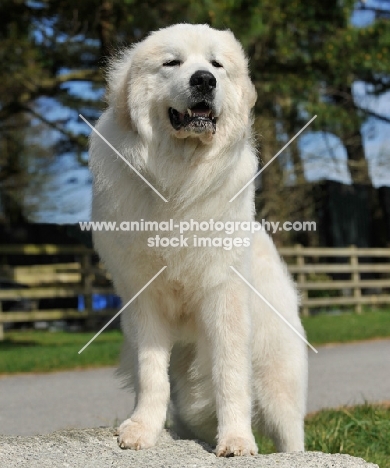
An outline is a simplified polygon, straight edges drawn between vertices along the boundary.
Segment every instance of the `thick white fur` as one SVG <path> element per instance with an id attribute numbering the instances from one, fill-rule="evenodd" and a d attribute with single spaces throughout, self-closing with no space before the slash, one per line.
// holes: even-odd
<path id="1" fill-rule="evenodd" d="M 126 304 L 165 264 L 167 269 L 121 314 L 125 339 L 120 371 L 136 389 L 136 403 L 132 416 L 119 427 L 120 447 L 138 449 L 153 446 L 164 425 L 170 398 L 176 430 L 183 436 L 196 437 L 217 444 L 216 455 L 249 455 L 257 452 L 251 426 L 263 430 L 274 439 L 278 451 L 304 451 L 303 420 L 305 412 L 307 370 L 306 345 L 280 319 L 231 269 L 231 264 L 302 334 L 296 290 L 269 236 L 262 231 L 251 237 L 251 246 L 226 250 L 222 248 L 149 248 L 146 239 L 152 234 L 144 232 L 94 232 L 95 245 L 112 276 L 116 289 Z M 108 78 L 108 107 L 97 124 L 98 131 L 170 201 L 165 203 L 94 133 L 91 137 L 90 166 L 94 176 L 93 220 L 117 221 L 153 221 L 182 220 L 249 221 L 254 219 L 254 186 L 249 186 L 232 203 L 228 202 L 256 172 L 257 160 L 251 141 L 251 110 L 257 97 L 248 75 L 247 62 L 241 47 L 231 32 L 214 30 L 206 25 L 179 24 L 156 32 L 124 53 L 112 66 Z M 173 130 L 168 117 L 169 106 L 184 113 L 189 95 L 189 78 L 198 68 L 210 71 L 217 79 L 215 106 L 218 117 L 216 134 L 191 135 Z M 179 67 L 163 67 L 162 64 L 179 56 L 182 63 Z M 218 60 L 224 68 L 213 68 L 211 60 Z M 248 237 L 248 232 L 235 232 L 234 237 Z M 163 232 L 164 236 L 177 236 L 178 232 Z M 218 237 L 222 233 L 206 233 Z"/>

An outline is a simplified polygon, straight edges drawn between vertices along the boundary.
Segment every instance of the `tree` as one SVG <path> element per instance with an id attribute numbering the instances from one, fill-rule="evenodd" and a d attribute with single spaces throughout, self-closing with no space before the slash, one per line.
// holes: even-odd
<path id="1" fill-rule="evenodd" d="M 362 122 L 371 111 L 363 110 L 353 96 L 353 85 L 358 79 L 369 83 L 375 95 L 389 90 L 389 63 L 385 58 L 390 46 L 390 36 L 384 14 L 379 12 L 377 21 L 369 26 L 358 28 L 351 24 L 351 17 L 356 7 L 354 0 L 304 3 L 294 0 L 264 0 L 260 3 L 253 0 L 203 0 L 199 2 L 115 0 L 68 0 L 31 2 L 7 0 L 0 5 L 0 56 L 8 66 L 0 85 L 0 131 L 4 141 L 9 140 L 9 130 L 19 118 L 20 127 L 38 122 L 56 132 L 57 140 L 52 149 L 55 155 L 70 151 L 78 153 L 80 164 L 85 164 L 86 135 L 76 131 L 70 123 L 77 120 L 79 112 L 92 120 L 96 119 L 103 104 L 101 100 L 74 93 L 74 84 L 88 82 L 92 90 L 102 91 L 104 84 L 103 69 L 107 57 L 119 47 L 141 39 L 150 31 L 179 21 L 206 22 L 217 28 L 230 28 L 242 42 L 250 58 L 251 72 L 258 92 L 256 130 L 262 164 L 266 162 L 315 114 L 319 115 L 309 130 L 323 130 L 338 136 L 344 144 L 348 155 L 350 171 L 355 184 L 369 182 L 367 166 L 360 130 Z M 262 191 L 258 206 L 260 215 L 272 220 L 315 218 L 315 201 L 305 178 L 304 166 L 295 141 L 279 158 L 262 173 Z M 66 117 L 49 118 L 39 103 L 43 96 L 70 110 Z M 11 168 L 0 177 L 0 187 L 3 193 L 12 189 L 17 194 L 19 185 L 9 175 Z M 2 160 L 15 163 L 16 146 L 4 145 Z M 27 185 L 28 153 L 23 164 L 19 164 L 20 178 Z M 14 139 L 24 148 L 29 146 L 21 131 Z M 42 154 L 46 154 L 47 146 L 42 145 Z M 283 240 L 294 240 L 288 234 Z M 358 8 L 368 8 L 363 2 Z"/>

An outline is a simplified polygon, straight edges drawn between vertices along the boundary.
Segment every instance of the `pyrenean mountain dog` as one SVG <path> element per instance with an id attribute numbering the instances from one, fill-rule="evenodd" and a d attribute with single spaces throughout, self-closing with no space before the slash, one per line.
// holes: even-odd
<path id="1" fill-rule="evenodd" d="M 121 315 L 125 340 L 119 369 L 136 391 L 136 403 L 132 415 L 120 425 L 118 441 L 121 448 L 141 449 L 154 446 L 164 426 L 169 405 L 171 420 L 180 436 L 197 438 L 216 444 L 217 456 L 256 454 L 257 448 L 251 428 L 264 430 L 274 441 L 278 451 L 303 451 L 307 369 L 306 345 L 239 276 L 237 271 L 302 334 L 296 290 L 270 238 L 264 231 L 251 233 L 244 227 L 254 220 L 254 187 L 253 182 L 233 200 L 228 202 L 255 175 L 257 160 L 251 137 L 251 113 L 256 97 L 242 48 L 230 31 L 215 30 L 206 25 L 179 24 L 155 32 L 123 53 L 111 65 L 108 77 L 108 107 L 99 120 L 96 129 L 137 171 L 126 165 L 98 135 L 92 134 L 90 166 L 94 176 L 92 220 L 117 222 L 115 231 L 94 233 L 95 246 L 112 276 L 114 284 L 124 303 L 128 302 L 166 265 L 164 270 L 136 298 Z M 142 230 L 145 222 L 161 223 L 157 232 Z M 212 223 L 216 227 L 205 232 L 196 223 Z M 229 236 L 222 228 L 227 223 L 237 228 Z M 162 199 L 143 179 L 147 180 L 167 201 Z M 209 239 L 198 244 L 199 237 Z"/>

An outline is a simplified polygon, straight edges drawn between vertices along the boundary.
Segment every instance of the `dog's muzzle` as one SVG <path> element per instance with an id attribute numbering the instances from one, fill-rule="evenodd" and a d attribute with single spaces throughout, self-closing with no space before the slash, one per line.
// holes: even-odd
<path id="1" fill-rule="evenodd" d="M 216 126 L 217 118 L 213 114 L 211 106 L 204 101 L 202 101 L 187 109 L 184 114 L 172 108 L 169 108 L 169 116 L 171 124 L 175 130 L 183 129 L 188 131 L 197 133 L 210 132 L 213 134 L 216 132 Z"/>
<path id="2" fill-rule="evenodd" d="M 206 70 L 197 70 L 190 78 L 189 82 L 191 93 L 190 105 L 185 112 L 180 112 L 174 108 L 170 107 L 168 111 L 171 124 L 175 130 L 183 129 L 190 132 L 199 133 L 209 132 L 215 135 L 217 119 L 214 114 L 213 105 L 214 98 L 217 82 L 213 74 Z"/>

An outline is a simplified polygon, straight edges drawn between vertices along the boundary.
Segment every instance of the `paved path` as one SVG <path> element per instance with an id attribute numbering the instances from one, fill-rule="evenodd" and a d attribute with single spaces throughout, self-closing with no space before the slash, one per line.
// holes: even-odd
<path id="1" fill-rule="evenodd" d="M 0 378 L 0 434 L 17 435 L 27 435 L 48 433 L 57 429 L 94 427 L 112 425 L 123 420 L 130 414 L 133 403 L 132 395 L 120 389 L 119 381 L 114 377 L 114 368 L 65 372 L 50 374 L 8 376 Z M 322 408 L 361 403 L 365 401 L 374 402 L 390 400 L 390 340 L 379 341 L 324 347 L 319 347 L 318 355 L 309 350 L 309 384 L 308 413 Z"/>
<path id="2" fill-rule="evenodd" d="M 111 426 L 117 422 L 122 422 L 131 412 L 133 405 L 133 396 L 120 388 L 120 382 L 115 377 L 113 368 L 78 371 L 70 371 L 47 374 L 32 374 L 4 377 L 0 377 L 0 434 L 17 435 L 28 435 L 48 433 L 58 429 L 97 427 L 102 426 Z"/>

